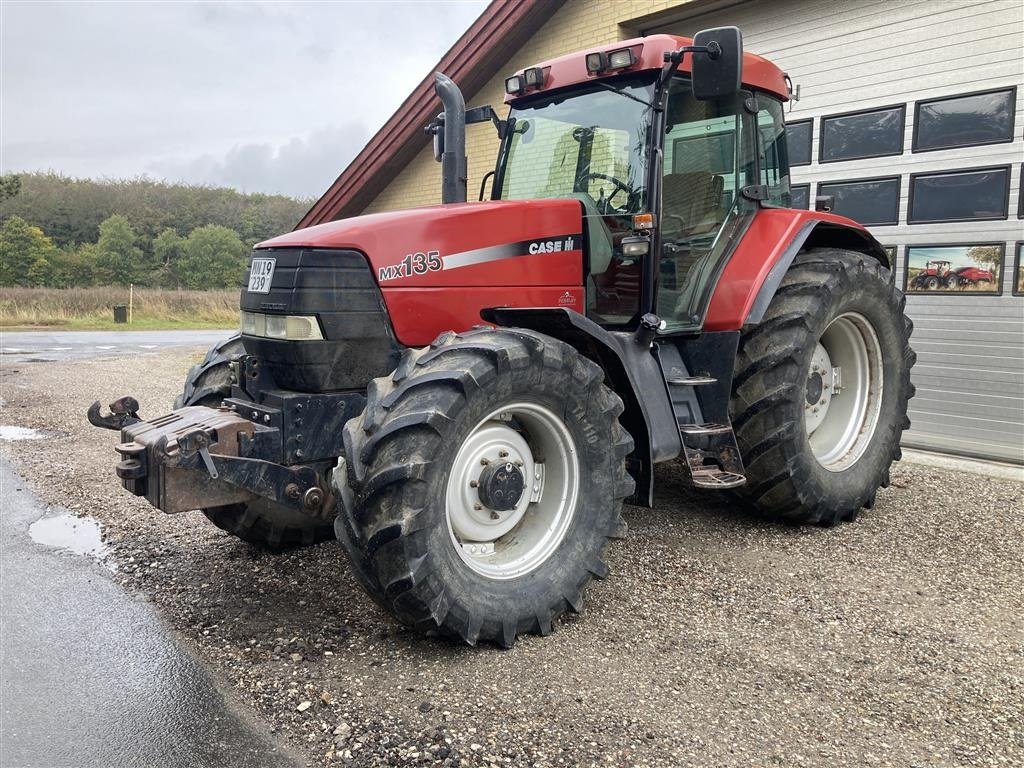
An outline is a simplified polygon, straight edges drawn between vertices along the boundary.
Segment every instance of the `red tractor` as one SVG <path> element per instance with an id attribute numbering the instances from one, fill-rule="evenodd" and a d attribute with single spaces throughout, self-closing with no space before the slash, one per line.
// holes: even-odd
<path id="1" fill-rule="evenodd" d="M 936 290 L 940 288 L 955 288 L 959 284 L 957 274 L 950 269 L 951 262 L 946 260 L 933 260 L 925 262 L 925 267 L 910 280 L 910 288 L 917 290 Z"/>
<path id="2" fill-rule="evenodd" d="M 125 486 L 167 513 L 201 508 L 214 523 L 243 540 L 274 547 L 340 540 L 364 589 L 400 621 L 423 632 L 510 646 L 521 632 L 547 634 L 563 611 L 580 609 L 588 581 L 609 574 L 602 556 L 608 540 L 624 536 L 623 501 L 650 507 L 654 497 L 654 464 L 676 460 L 698 489 L 725 490 L 767 516 L 790 523 L 829 525 L 854 519 L 887 483 L 907 419 L 912 353 L 903 295 L 890 284 L 887 252 L 860 224 L 825 212 L 791 209 L 783 106 L 789 95 L 785 73 L 759 56 L 744 54 L 736 27 L 707 30 L 690 39 L 657 34 L 571 54 L 517 72 L 505 81 L 509 114 L 501 120 L 489 106 L 467 111 L 457 86 L 440 74 L 435 85 L 445 111 L 429 126 L 442 169 L 443 205 L 335 221 L 284 235 L 255 247 L 241 300 L 241 334 L 213 348 L 190 373 L 173 412 L 143 422 L 131 397 L 90 409 L 90 422 L 121 431 L 119 476 Z M 491 120 L 502 138 L 489 201 L 466 203 L 465 124 Z"/>

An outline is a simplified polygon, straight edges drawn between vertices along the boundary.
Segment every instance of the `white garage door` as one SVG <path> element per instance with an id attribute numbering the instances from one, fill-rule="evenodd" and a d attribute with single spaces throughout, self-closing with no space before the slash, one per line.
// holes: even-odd
<path id="1" fill-rule="evenodd" d="M 893 2 L 877 0 L 752 0 L 724 10 L 692 16 L 643 33 L 666 32 L 688 36 L 702 28 L 732 24 L 743 30 L 745 49 L 765 56 L 787 71 L 800 89 L 800 101 L 787 108 L 794 165 L 794 191 L 807 206 L 821 193 L 834 196 L 836 211 L 866 223 L 882 243 L 897 249 L 896 279 L 907 292 L 907 310 L 916 325 L 912 343 L 919 356 L 913 375 L 918 394 L 911 404 L 912 429 L 904 437 L 904 445 L 1024 463 L 1024 276 L 1020 254 L 1024 231 L 1021 179 L 1024 150 L 1022 109 L 1024 56 L 1024 4 L 1018 0 Z"/>

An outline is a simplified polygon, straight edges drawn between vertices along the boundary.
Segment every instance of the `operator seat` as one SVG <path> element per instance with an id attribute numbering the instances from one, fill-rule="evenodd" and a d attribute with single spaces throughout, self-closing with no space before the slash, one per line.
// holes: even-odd
<path id="1" fill-rule="evenodd" d="M 705 171 L 694 171 L 666 174 L 663 179 L 662 200 L 663 222 L 664 230 L 673 234 L 678 240 L 687 236 L 717 229 L 724 217 L 721 214 L 724 186 L 724 180 L 722 176 Z"/>

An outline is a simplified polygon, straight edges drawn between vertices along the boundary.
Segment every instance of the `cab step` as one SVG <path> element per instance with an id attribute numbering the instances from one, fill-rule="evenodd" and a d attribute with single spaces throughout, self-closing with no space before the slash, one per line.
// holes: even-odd
<path id="1" fill-rule="evenodd" d="M 732 434 L 732 427 L 728 424 L 707 423 L 705 424 L 680 424 L 679 428 L 685 442 L 685 438 L 689 436 L 697 437 L 709 435 Z"/>
<path id="2" fill-rule="evenodd" d="M 737 473 L 725 471 L 712 467 L 708 467 L 691 471 L 691 477 L 694 486 L 707 489 L 720 490 L 729 489 L 743 485 L 746 481 L 745 476 Z"/>
<path id="3" fill-rule="evenodd" d="M 669 385 L 678 386 L 705 386 L 714 384 L 718 382 L 717 378 L 710 376 L 697 375 L 693 376 L 667 378 L 666 380 Z"/>
<path id="4" fill-rule="evenodd" d="M 692 485 L 704 489 L 721 490 L 738 487 L 746 482 L 743 465 L 735 435 L 730 423 L 684 423 L 679 425 L 683 451 L 691 476 Z"/>

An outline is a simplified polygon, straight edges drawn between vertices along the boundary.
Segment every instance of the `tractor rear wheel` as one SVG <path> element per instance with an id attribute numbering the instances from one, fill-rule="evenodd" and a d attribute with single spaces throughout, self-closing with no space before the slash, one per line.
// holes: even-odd
<path id="1" fill-rule="evenodd" d="M 333 538 L 332 524 L 266 500 L 260 499 L 250 502 L 202 509 L 208 519 L 224 531 L 251 544 L 273 550 L 311 545 Z M 230 363 L 244 354 L 241 338 L 237 334 L 212 346 L 203 361 L 192 368 L 186 378 L 183 393 L 175 399 L 174 408 L 195 405 L 217 407 L 224 398 L 230 396 L 232 381 Z"/>
<path id="2" fill-rule="evenodd" d="M 622 501 L 634 488 L 624 464 L 633 442 L 618 421 L 623 402 L 604 385 L 602 369 L 564 343 L 531 331 L 516 329 L 479 329 L 460 334 L 443 333 L 430 347 L 407 351 L 394 375 L 371 382 L 363 415 L 346 423 L 345 456 L 335 473 L 343 508 L 336 522 L 336 533 L 353 560 L 357 578 L 376 600 L 406 625 L 466 642 L 492 641 L 509 648 L 520 633 L 548 634 L 560 613 L 581 608 L 584 589 L 592 577 L 603 578 L 609 570 L 601 558 L 608 539 L 620 535 Z"/>
<path id="3" fill-rule="evenodd" d="M 835 249 L 816 249 L 797 255 L 761 323 L 743 332 L 735 368 L 731 408 L 733 423 L 748 478 L 738 493 L 764 515 L 794 523 L 833 525 L 842 520 L 853 521 L 861 508 L 873 506 L 878 487 L 888 486 L 891 461 L 900 458 L 900 437 L 909 424 L 907 404 L 914 391 L 909 372 L 917 357 L 908 344 L 913 323 L 903 314 L 905 299 L 876 260 L 859 253 Z"/>

